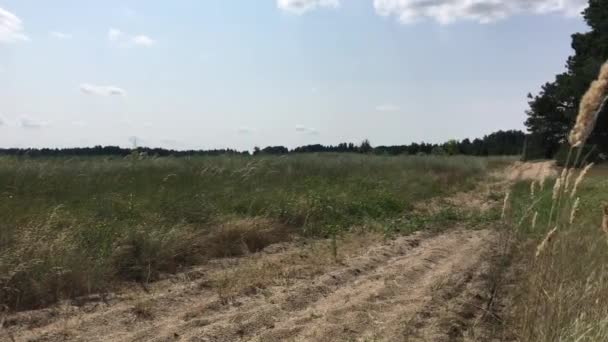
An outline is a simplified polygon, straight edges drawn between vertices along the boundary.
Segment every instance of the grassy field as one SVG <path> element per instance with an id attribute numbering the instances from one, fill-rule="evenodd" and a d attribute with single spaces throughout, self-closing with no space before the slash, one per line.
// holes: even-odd
<path id="1" fill-rule="evenodd" d="M 519 242 L 516 246 L 516 272 L 513 314 L 513 326 L 519 341 L 608 341 L 608 234 L 601 229 L 603 212 L 602 207 L 608 191 L 608 170 L 605 166 L 592 169 L 580 186 L 575 197 L 571 199 L 568 193 L 561 202 L 560 210 L 554 209 L 560 219 L 558 229 L 539 256 L 535 256 L 538 247 L 556 225 L 555 220 L 548 224 L 552 203 L 554 180 L 548 180 L 543 191 L 538 192 L 531 198 L 529 181 L 517 184 L 513 190 L 514 223 L 523 222 L 516 229 Z M 579 196 L 580 203 L 573 217 L 571 207 Z M 534 212 L 538 212 L 536 226 L 532 224 Z M 531 203 L 537 203 L 533 210 L 529 210 Z M 572 189 L 574 175 L 569 183 Z"/>
<path id="2" fill-rule="evenodd" d="M 393 231 L 409 231 L 423 228 L 424 220 L 414 220 L 408 224 L 402 220 L 416 202 L 471 188 L 491 167 L 504 164 L 504 159 L 416 156 L 390 157 L 340 154 L 274 157 L 240 157 L 156 158 L 135 156 L 127 158 L 69 158 L 38 159 L 1 157 L 0 163 L 0 304 L 16 309 L 44 306 L 60 299 L 109 290 L 119 281 L 130 280 L 145 282 L 154 280 L 164 272 L 175 272 L 186 266 L 204 262 L 210 258 L 233 256 L 256 251 L 274 242 L 283 241 L 296 234 L 312 237 L 326 237 L 353 229 L 380 229 Z"/>

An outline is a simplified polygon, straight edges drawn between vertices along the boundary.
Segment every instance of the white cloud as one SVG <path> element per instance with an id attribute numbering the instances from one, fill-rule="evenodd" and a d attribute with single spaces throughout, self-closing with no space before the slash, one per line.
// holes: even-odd
<path id="1" fill-rule="evenodd" d="M 18 119 L 18 124 L 21 128 L 28 129 L 36 129 L 48 126 L 50 124 L 47 122 L 41 121 L 31 118 L 24 116 L 23 116 Z"/>
<path id="2" fill-rule="evenodd" d="M 292 13 L 297 14 L 302 14 L 317 8 L 338 8 L 340 5 L 340 0 L 277 0 L 277 7 L 282 10 Z"/>
<path id="3" fill-rule="evenodd" d="M 582 11 L 587 4 L 587 0 L 374 0 L 374 6 L 377 13 L 382 16 L 395 16 L 403 23 L 410 23 L 425 19 L 431 19 L 443 24 L 448 24 L 462 20 L 475 21 L 481 23 L 493 22 L 520 13 L 526 13 L 543 14 L 552 12 L 565 14 L 569 16 L 576 15 Z"/>
<path id="4" fill-rule="evenodd" d="M 48 34 L 50 34 L 50 36 L 56 39 L 63 40 L 67 40 L 72 38 L 72 35 L 70 34 L 58 31 L 52 31 Z"/>
<path id="5" fill-rule="evenodd" d="M 81 91 L 82 92 L 89 95 L 110 96 L 125 96 L 127 92 L 121 88 L 114 86 L 106 86 L 96 85 L 84 83 L 79 86 Z"/>
<path id="6" fill-rule="evenodd" d="M 120 30 L 115 28 L 110 28 L 107 35 L 109 41 L 117 43 L 128 45 L 130 44 L 145 47 L 150 47 L 156 44 L 156 40 L 148 36 L 143 34 L 135 35 L 131 35 Z"/>
<path id="7" fill-rule="evenodd" d="M 378 111 L 385 112 L 392 112 L 399 111 L 400 109 L 400 107 L 396 105 L 392 104 L 384 104 L 376 106 L 376 110 Z"/>
<path id="8" fill-rule="evenodd" d="M 14 14 L 0 7 L 0 43 L 12 43 L 22 41 L 26 41 L 30 39 L 27 36 L 23 31 L 23 25 L 21 19 Z"/>
<path id="9" fill-rule="evenodd" d="M 122 31 L 114 28 L 110 28 L 108 32 L 108 40 L 113 41 L 117 41 L 123 37 L 123 35 Z"/>
<path id="10" fill-rule="evenodd" d="M 139 35 L 132 37 L 131 41 L 136 45 L 145 46 L 145 47 L 149 47 L 155 44 L 157 42 L 156 41 L 149 37 L 145 35 Z"/>

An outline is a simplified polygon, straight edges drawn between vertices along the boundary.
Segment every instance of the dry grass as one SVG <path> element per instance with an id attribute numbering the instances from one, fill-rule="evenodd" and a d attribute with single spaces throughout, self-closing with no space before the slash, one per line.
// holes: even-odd
<path id="1" fill-rule="evenodd" d="M 255 255 L 250 258 L 245 259 L 237 265 L 210 275 L 210 285 L 216 290 L 221 301 L 226 304 L 236 297 L 244 294 L 248 295 L 264 291 L 268 288 L 274 286 L 285 286 L 293 284 L 302 279 L 308 279 L 324 273 L 333 268 L 340 267 L 340 260 L 347 259 L 352 255 L 360 254 L 362 250 L 369 246 L 382 241 L 385 237 L 380 233 L 363 232 L 359 233 L 349 234 L 339 239 L 339 251 L 337 263 L 332 248 L 331 239 L 301 241 L 298 248 L 293 248 L 288 252 L 275 255 L 261 254 Z"/>
<path id="2" fill-rule="evenodd" d="M 584 145 L 594 128 L 599 112 L 601 112 L 601 108 L 605 103 L 607 99 L 606 96 L 608 93 L 608 62 L 601 67 L 597 80 L 593 81 L 589 88 L 581 100 L 579 111 L 575 125 L 570 134 L 569 139 L 570 145 L 573 147 L 579 147 Z"/>
<path id="3" fill-rule="evenodd" d="M 526 192 L 527 184 L 518 184 L 514 190 L 514 205 L 516 214 L 522 214 L 532 209 L 539 213 L 537 219 L 545 229 L 538 230 L 533 227 L 516 227 L 521 243 L 518 249 L 519 281 L 515 297 L 512 318 L 518 341 L 608 341 L 608 246 L 605 234 L 607 209 L 601 206 L 608 188 L 605 174 L 591 172 L 594 164 L 588 164 L 578 175 L 575 181 L 571 182 L 576 167 L 586 162 L 580 159 L 585 142 L 594 129 L 598 114 L 604 104 L 608 87 L 608 64 L 603 64 L 597 80 L 593 82 L 581 102 L 578 118 L 569 138 L 572 147 L 561 176 L 556 179 L 551 193 L 542 191 L 538 194 L 539 200 L 531 204 Z"/>

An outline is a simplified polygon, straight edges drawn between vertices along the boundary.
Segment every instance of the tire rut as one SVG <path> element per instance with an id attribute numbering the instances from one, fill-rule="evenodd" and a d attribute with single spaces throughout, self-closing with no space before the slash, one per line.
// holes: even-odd
<path id="1" fill-rule="evenodd" d="M 457 340 L 463 336 L 468 324 L 479 314 L 463 308 L 462 302 L 474 301 L 483 274 L 485 257 L 491 252 L 498 234 L 487 229 L 480 231 L 455 230 L 439 235 L 415 234 L 370 247 L 366 252 L 347 260 L 333 270 L 311 278 L 300 279 L 292 284 L 272 286 L 263 291 L 249 295 L 240 295 L 227 305 L 218 299 L 217 292 L 205 287 L 206 278 L 170 282 L 155 289 L 151 295 L 143 300 L 150 315 L 145 319 L 132 312 L 142 298 L 133 299 L 125 298 L 120 302 L 107 307 L 99 305 L 87 312 L 79 312 L 37 327 L 9 329 L 16 341 L 231 341 L 337 341 L 369 340 L 392 341 L 415 340 Z M 446 323 L 445 318 L 463 323 L 455 327 Z"/>

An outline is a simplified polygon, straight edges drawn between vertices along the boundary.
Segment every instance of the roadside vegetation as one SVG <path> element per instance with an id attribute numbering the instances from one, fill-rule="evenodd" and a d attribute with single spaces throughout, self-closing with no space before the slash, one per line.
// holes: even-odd
<path id="1" fill-rule="evenodd" d="M 554 180 L 548 181 L 543 191 L 537 188 L 535 196 L 531 199 L 530 182 L 520 182 L 513 188 L 514 217 L 518 217 L 522 223 L 516 231 L 519 242 L 516 246 L 514 263 L 515 285 L 512 317 L 517 339 L 523 341 L 608 341 L 608 232 L 602 230 L 604 215 L 603 210 L 608 190 L 608 168 L 600 167 L 589 172 L 577 190 L 577 196 L 571 200 L 568 195 L 563 199 L 562 210 L 549 221 L 553 199 Z M 536 203 L 530 211 L 531 202 Z M 570 184 L 570 194 L 574 185 Z"/>
<path id="2" fill-rule="evenodd" d="M 516 258 L 520 259 L 516 264 L 521 279 L 516 283 L 514 315 L 517 338 L 524 341 L 603 341 L 608 339 L 608 206 L 605 202 L 608 188 L 607 170 L 588 162 L 585 145 L 596 127 L 596 123 L 608 101 L 608 63 L 605 63 L 581 100 L 576 122 L 568 137 L 570 148 L 559 176 L 548 186 L 544 179 L 527 184 L 517 184 L 514 189 L 512 202 L 509 192 L 505 197 L 503 218 L 512 226 L 520 242 L 517 246 Z M 514 215 L 508 215 L 513 202 Z"/>
<path id="3" fill-rule="evenodd" d="M 237 256 L 257 251 L 272 243 L 288 240 L 293 235 L 312 237 L 334 237 L 352 229 L 381 231 L 385 234 L 423 229 L 432 220 L 412 213 L 414 203 L 469 189 L 492 168 L 505 163 L 505 158 L 414 156 L 390 157 L 348 154 L 279 156 L 228 156 L 181 158 L 155 158 L 134 154 L 126 158 L 95 157 L 85 158 L 48 158 L 0 157 L 0 304 L 15 309 L 41 307 L 62 299 L 108 291 L 120 281 L 150 282 L 167 273 L 214 258 Z M 436 217 L 442 220 L 452 220 L 457 213 L 447 210 Z"/>

